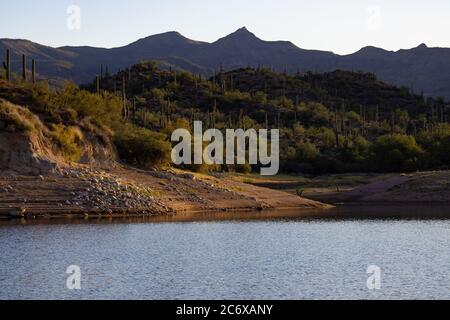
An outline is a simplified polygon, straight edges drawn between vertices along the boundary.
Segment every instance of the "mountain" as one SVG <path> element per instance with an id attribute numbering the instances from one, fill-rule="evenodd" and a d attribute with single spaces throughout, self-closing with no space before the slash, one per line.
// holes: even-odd
<path id="1" fill-rule="evenodd" d="M 427 96 L 450 98 L 450 48 L 428 48 L 424 43 L 419 46 L 408 50 L 400 50 L 395 52 L 373 47 L 366 47 L 355 53 L 350 55 L 340 57 L 339 63 L 336 67 L 342 69 L 361 70 L 375 73 L 379 79 L 389 83 L 401 86 L 407 86 L 415 92 L 419 93 L 423 91 Z"/>
<path id="2" fill-rule="evenodd" d="M 372 72 L 381 80 L 394 85 L 407 87 L 418 93 L 436 97 L 440 96 L 450 99 L 450 48 L 429 48 L 424 44 L 408 50 L 389 51 L 373 47 L 366 47 L 355 53 L 347 55 L 338 55 L 331 52 L 302 49 L 287 41 L 265 41 L 260 39 L 244 27 L 231 34 L 212 43 L 191 40 L 176 32 L 169 32 L 144 38 L 125 46 L 109 49 L 90 47 L 69 47 L 53 48 L 24 40 L 0 39 L 0 52 L 4 52 L 6 48 L 11 48 L 13 53 L 13 70 L 19 71 L 21 64 L 20 54 L 25 54 L 30 58 L 36 59 L 38 63 L 38 72 L 42 77 L 56 79 L 71 79 L 78 83 L 85 83 L 91 81 L 95 74 L 100 74 L 100 64 L 107 65 L 110 73 L 127 68 L 144 60 L 158 60 L 165 66 L 211 75 L 221 67 L 228 70 L 249 66 L 266 66 L 278 71 L 284 71 L 291 73 L 312 71 L 317 72 L 329 72 L 339 69 Z"/>

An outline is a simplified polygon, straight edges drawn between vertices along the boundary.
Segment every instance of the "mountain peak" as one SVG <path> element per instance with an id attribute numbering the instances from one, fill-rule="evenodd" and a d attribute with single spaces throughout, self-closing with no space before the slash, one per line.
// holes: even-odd
<path id="1" fill-rule="evenodd" d="M 155 43 L 160 46 L 171 47 L 181 45 L 192 44 L 196 44 L 201 43 L 187 38 L 178 32 L 174 31 L 170 31 L 142 38 L 137 41 L 130 44 L 135 47 L 136 46 L 143 46 L 154 45 Z"/>
<path id="2" fill-rule="evenodd" d="M 186 39 L 183 35 L 176 31 L 168 31 L 170 32 L 166 32 L 158 34 L 145 38 L 143 39 L 152 38 L 159 38 L 176 39 Z"/>
<path id="3" fill-rule="evenodd" d="M 253 34 L 244 26 L 235 31 L 235 33 L 240 33 L 245 34 L 245 33 L 249 34 Z"/>
<path id="4" fill-rule="evenodd" d="M 392 52 L 386 50 L 378 47 L 372 46 L 367 46 L 360 49 L 360 50 L 354 53 L 349 55 L 350 56 L 354 55 L 359 56 L 377 56 L 385 54 L 392 53 Z"/>
<path id="5" fill-rule="evenodd" d="M 240 28 L 234 32 L 225 37 L 218 40 L 219 41 L 229 40 L 234 41 L 251 41 L 260 40 L 260 39 L 256 37 L 256 35 L 251 32 L 244 26 L 245 27 Z"/>
<path id="6" fill-rule="evenodd" d="M 387 51 L 383 49 L 378 47 L 372 46 L 366 46 L 359 50 L 360 53 L 375 53 L 384 52 Z"/>
<path id="7" fill-rule="evenodd" d="M 416 46 L 416 49 L 428 49 L 428 46 L 424 43 L 420 44 L 417 48 Z"/>

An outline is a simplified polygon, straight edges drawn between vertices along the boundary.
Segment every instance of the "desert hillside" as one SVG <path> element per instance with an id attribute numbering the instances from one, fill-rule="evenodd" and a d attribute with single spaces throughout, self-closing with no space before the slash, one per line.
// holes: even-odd
<path id="1" fill-rule="evenodd" d="M 339 71 L 322 74 L 313 73 L 292 75 L 274 72 L 266 68 L 245 68 L 227 72 L 221 70 L 210 78 L 197 74 L 162 69 L 154 62 L 143 62 L 114 74 L 106 73 L 96 77 L 94 82 L 80 87 L 68 81 L 63 87 L 53 87 L 46 81 L 29 80 L 26 69 L 21 79 L 15 74 L 4 77 L 0 74 L 0 210 L 4 216 L 27 216 L 58 214 L 96 215 L 113 214 L 164 214 L 182 211 L 245 210 L 272 208 L 329 208 L 325 204 L 305 199 L 309 194 L 303 190 L 288 193 L 233 179 L 235 173 L 249 174 L 260 170 L 259 165 L 172 165 L 170 136 L 175 129 L 182 128 L 192 132 L 194 121 L 202 121 L 205 128 L 280 129 L 280 172 L 294 176 L 314 176 L 357 172 L 370 173 L 427 171 L 447 168 L 449 164 L 450 130 L 448 119 L 449 105 L 442 99 L 427 99 L 408 90 L 383 83 L 372 74 Z"/>
<path id="2" fill-rule="evenodd" d="M 259 210 L 271 208 L 328 208 L 323 204 L 281 192 L 236 182 L 223 176 L 192 173 L 168 167 L 158 160 L 158 149 L 164 141 L 146 132 L 138 131 L 143 137 L 132 136 L 129 131 L 138 130 L 114 117 L 114 98 L 103 105 L 109 116 L 104 116 L 101 109 L 105 99 L 92 94 L 77 91 L 84 99 L 75 96 L 74 92 L 57 93 L 45 87 L 9 83 L 0 80 L 0 218 L 66 217 L 74 217 L 170 214 L 187 211 L 192 212 L 225 210 Z M 140 169 L 123 163 L 116 147 L 118 134 L 113 129 L 127 136 L 121 140 L 131 144 L 126 147 L 131 149 L 136 142 L 136 148 L 149 152 L 147 162 L 136 162 L 145 169 Z M 72 107 L 81 109 L 75 110 L 63 104 L 72 98 Z M 143 140 L 149 138 L 156 141 L 147 141 L 135 142 L 139 138 Z"/>

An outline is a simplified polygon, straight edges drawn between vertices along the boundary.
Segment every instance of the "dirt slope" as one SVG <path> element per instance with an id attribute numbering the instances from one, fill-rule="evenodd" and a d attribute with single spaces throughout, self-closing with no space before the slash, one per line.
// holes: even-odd
<path id="1" fill-rule="evenodd" d="M 103 169 L 81 168 L 64 169 L 58 174 L 35 176 L 0 176 L 0 217 L 53 217 L 68 216 L 77 217 L 170 214 L 184 212 L 229 211 L 260 210 L 274 208 L 307 208 L 326 209 L 330 206 L 279 191 L 238 183 L 225 177 L 218 178 L 175 171 L 142 171 L 116 164 Z"/>
<path id="2" fill-rule="evenodd" d="M 450 171 L 435 171 L 431 172 L 425 172 L 409 174 L 400 174 L 387 177 L 384 179 L 375 181 L 371 183 L 340 192 L 327 192 L 314 195 L 310 194 L 307 195 L 319 201 L 323 201 L 329 203 L 378 203 L 376 204 L 427 203 L 446 204 L 450 198 Z"/>

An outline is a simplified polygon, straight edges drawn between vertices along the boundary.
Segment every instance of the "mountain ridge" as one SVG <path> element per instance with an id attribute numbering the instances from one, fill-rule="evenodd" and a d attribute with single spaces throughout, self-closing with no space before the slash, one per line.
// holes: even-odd
<path id="1" fill-rule="evenodd" d="M 89 46 L 65 46 L 54 48 L 23 39 L 0 39 L 0 52 L 4 52 L 7 48 L 11 48 L 13 56 L 13 71 L 20 73 L 20 55 L 25 54 L 38 62 L 38 72 L 42 78 L 70 79 L 78 83 L 90 82 L 100 71 L 100 65 L 108 66 L 110 72 L 115 72 L 145 60 L 156 60 L 169 67 L 186 70 L 211 76 L 219 67 L 228 70 L 249 66 L 266 66 L 278 71 L 285 71 L 292 74 L 299 72 L 330 72 L 336 70 L 357 70 L 373 73 L 382 80 L 394 85 L 407 87 L 416 92 L 422 92 L 428 96 L 450 98 L 450 48 L 431 48 L 423 43 L 414 48 L 391 51 L 371 46 L 367 46 L 351 54 L 341 55 L 328 51 L 301 48 L 289 41 L 264 41 L 244 27 L 213 42 L 205 42 L 190 39 L 175 31 L 166 32 L 145 37 L 126 45 L 109 49 Z"/>

